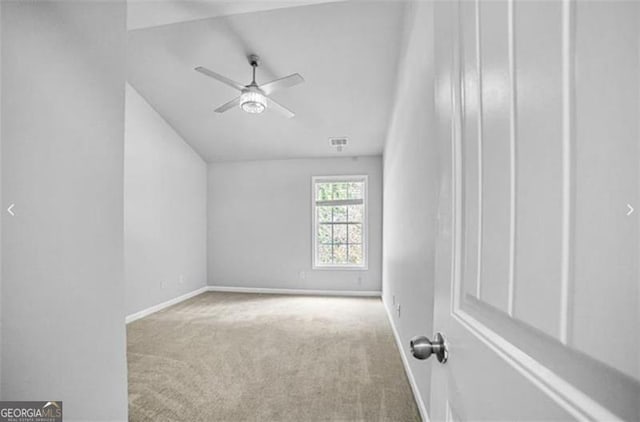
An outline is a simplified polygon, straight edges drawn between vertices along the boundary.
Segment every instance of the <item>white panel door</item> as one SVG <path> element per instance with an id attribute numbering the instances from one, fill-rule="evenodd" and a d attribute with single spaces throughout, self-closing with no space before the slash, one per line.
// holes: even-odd
<path id="1" fill-rule="evenodd" d="M 435 37 L 437 133 L 441 157 L 441 185 L 436 275 L 435 328 L 446 336 L 450 355 L 445 365 L 431 358 L 423 363 L 433 366 L 430 413 L 432 421 L 523 420 L 640 420 L 640 292 L 638 275 L 640 195 L 640 4 L 632 1 L 561 1 L 463 0 L 435 3 Z"/>

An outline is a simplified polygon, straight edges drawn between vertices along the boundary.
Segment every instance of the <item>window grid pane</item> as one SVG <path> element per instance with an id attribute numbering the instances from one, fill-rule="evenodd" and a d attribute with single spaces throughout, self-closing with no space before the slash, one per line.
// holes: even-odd
<path id="1" fill-rule="evenodd" d="M 317 209 L 317 216 L 318 222 L 322 223 L 327 222 L 331 222 L 333 217 L 332 216 L 332 208 L 327 206 L 318 206 Z"/>
<path id="2" fill-rule="evenodd" d="M 325 204 L 318 204 L 316 214 L 317 221 L 316 236 L 317 260 L 324 265 L 363 265 L 363 253 L 364 249 L 362 231 L 364 209 L 365 203 L 359 204 L 347 203 L 341 206 L 339 201 L 350 201 L 364 198 L 364 182 L 338 181 L 315 183 L 315 201 L 335 201 L 339 203 Z"/>
<path id="3" fill-rule="evenodd" d="M 334 246 L 333 240 L 334 238 L 334 225 L 331 225 L 331 263 L 335 263 Z"/>
<path id="4" fill-rule="evenodd" d="M 349 235 L 349 226 L 348 224 L 343 227 L 345 227 L 347 248 L 346 258 L 347 262 L 350 262 L 350 258 Z M 346 207 L 346 212 L 347 222 L 349 222 L 349 209 L 350 208 Z M 349 189 L 346 191 L 348 192 L 347 196 L 349 197 Z"/>

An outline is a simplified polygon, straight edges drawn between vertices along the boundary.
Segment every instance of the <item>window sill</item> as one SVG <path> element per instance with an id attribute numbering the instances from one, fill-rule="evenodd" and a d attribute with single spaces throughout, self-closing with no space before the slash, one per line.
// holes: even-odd
<path id="1" fill-rule="evenodd" d="M 318 266 L 314 265 L 311 270 L 319 270 L 324 271 L 322 270 L 339 271 L 365 271 L 369 270 L 367 265 L 361 266 Z"/>

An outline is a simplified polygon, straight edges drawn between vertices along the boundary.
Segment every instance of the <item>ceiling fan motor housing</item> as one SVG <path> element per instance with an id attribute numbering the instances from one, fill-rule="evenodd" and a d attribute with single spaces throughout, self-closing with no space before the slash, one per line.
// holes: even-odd
<path id="1" fill-rule="evenodd" d="M 250 65 L 254 67 L 255 67 L 259 66 L 260 62 L 260 60 L 259 56 L 254 54 L 250 54 L 248 57 Z"/>

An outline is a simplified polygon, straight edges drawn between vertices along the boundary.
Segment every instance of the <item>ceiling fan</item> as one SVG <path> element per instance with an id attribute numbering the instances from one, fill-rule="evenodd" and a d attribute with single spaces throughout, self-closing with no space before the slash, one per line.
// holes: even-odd
<path id="1" fill-rule="evenodd" d="M 213 78 L 242 92 L 239 96 L 217 108 L 215 112 L 222 113 L 234 107 L 238 106 L 247 113 L 258 114 L 270 108 L 289 118 L 295 117 L 295 113 L 270 98 L 269 95 L 278 90 L 291 87 L 304 82 L 302 76 L 297 73 L 260 85 L 257 84 L 255 78 L 256 69 L 259 64 L 259 57 L 251 54 L 248 58 L 253 71 L 253 77 L 251 83 L 247 85 L 243 85 L 201 66 L 194 69 L 205 75 Z"/>

